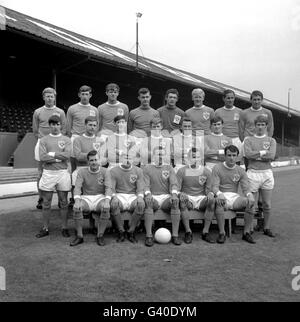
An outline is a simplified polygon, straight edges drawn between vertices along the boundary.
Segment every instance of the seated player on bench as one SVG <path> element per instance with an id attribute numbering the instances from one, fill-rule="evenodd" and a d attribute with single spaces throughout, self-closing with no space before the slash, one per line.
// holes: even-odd
<path id="1" fill-rule="evenodd" d="M 75 203 L 73 207 L 73 211 L 77 234 L 75 239 L 70 244 L 70 246 L 76 246 L 84 242 L 82 229 L 83 223 L 83 212 L 93 212 L 93 216 L 97 227 L 97 234 L 96 241 L 99 246 L 104 246 L 105 242 L 103 237 L 110 218 L 111 183 L 109 171 L 105 168 L 100 166 L 99 154 L 94 149 L 87 154 L 88 166 L 89 167 L 79 168 L 75 184 L 74 195 Z"/>

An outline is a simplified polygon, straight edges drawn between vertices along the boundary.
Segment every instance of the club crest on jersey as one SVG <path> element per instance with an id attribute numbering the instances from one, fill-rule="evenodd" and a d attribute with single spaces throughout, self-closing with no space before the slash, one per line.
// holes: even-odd
<path id="1" fill-rule="evenodd" d="M 168 179 L 170 175 L 170 172 L 167 170 L 163 170 L 162 172 L 162 176 L 164 179 Z"/>
<path id="2" fill-rule="evenodd" d="M 95 117 L 96 116 L 96 112 L 94 110 L 90 110 L 90 116 Z"/>
<path id="3" fill-rule="evenodd" d="M 93 149 L 97 151 L 98 152 L 100 148 L 101 144 L 100 142 L 94 142 L 93 145 Z"/>
<path id="4" fill-rule="evenodd" d="M 181 116 L 177 115 L 175 115 L 174 118 L 173 123 L 178 124 L 180 124 L 181 118 Z"/>
<path id="5" fill-rule="evenodd" d="M 124 112 L 122 108 L 118 108 L 117 113 L 118 116 L 123 116 L 124 114 Z"/>
<path id="6" fill-rule="evenodd" d="M 268 115 L 264 113 L 265 114 L 261 114 L 263 117 L 268 118 Z"/>
<path id="7" fill-rule="evenodd" d="M 206 176 L 199 176 L 199 183 L 200 185 L 204 185 L 207 180 Z"/>
<path id="8" fill-rule="evenodd" d="M 135 175 L 131 174 L 130 177 L 130 183 L 132 183 L 132 184 L 136 182 L 137 180 L 137 175 Z"/>
<path id="9" fill-rule="evenodd" d="M 232 179 L 234 183 L 235 182 L 238 182 L 240 179 L 240 175 L 238 174 L 234 174 Z"/>
<path id="10" fill-rule="evenodd" d="M 103 185 L 104 183 L 104 178 L 102 174 L 98 176 L 97 180 L 100 185 Z"/>
<path id="11" fill-rule="evenodd" d="M 65 147 L 65 141 L 60 141 L 62 140 L 58 141 L 58 145 L 60 149 L 64 149 Z"/>
<path id="12" fill-rule="evenodd" d="M 164 148 L 166 148 L 166 142 L 160 142 L 159 145 L 159 147 Z"/>
<path id="13" fill-rule="evenodd" d="M 210 113 L 208 112 L 203 112 L 203 118 L 206 120 L 208 120 L 210 116 Z"/>
<path id="14" fill-rule="evenodd" d="M 234 113 L 234 121 L 238 121 L 240 118 L 240 117 L 239 113 Z"/>
<path id="15" fill-rule="evenodd" d="M 224 149 L 229 143 L 227 140 L 221 140 L 221 145 Z"/>
<path id="16" fill-rule="evenodd" d="M 270 148 L 270 142 L 266 141 L 264 142 L 263 143 L 263 147 L 265 150 L 269 150 Z"/>
<path id="17" fill-rule="evenodd" d="M 60 114 L 58 112 L 54 112 L 52 115 L 52 116 L 56 116 L 60 117 Z"/>

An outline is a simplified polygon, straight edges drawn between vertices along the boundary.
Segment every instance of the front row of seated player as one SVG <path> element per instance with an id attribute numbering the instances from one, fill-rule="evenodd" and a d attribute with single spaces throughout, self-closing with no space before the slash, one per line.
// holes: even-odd
<path id="1" fill-rule="evenodd" d="M 200 164 L 200 151 L 195 148 L 191 149 L 188 156 L 189 164 L 181 168 L 176 175 L 172 167 L 163 163 L 164 148 L 158 147 L 153 151 L 153 164 L 147 165 L 141 169 L 133 165 L 129 156 L 125 152 L 120 165 L 108 170 L 100 166 L 99 154 L 95 151 L 87 153 L 88 167 L 79 169 L 75 186 L 75 196 L 74 215 L 77 233 L 75 240 L 71 242 L 71 247 L 83 243 L 82 224 L 82 211 L 93 211 L 98 230 L 97 243 L 101 246 L 105 244 L 103 236 L 111 215 L 118 228 L 119 232 L 117 241 L 122 242 L 126 237 L 132 242 L 136 242 L 134 231 L 139 221 L 143 218 L 145 223 L 146 233 L 145 245 L 153 246 L 152 225 L 155 215 L 155 210 L 160 209 L 170 212 L 172 227 L 172 241 L 176 246 L 181 244 L 178 234 L 179 223 L 181 218 L 186 231 L 184 239 L 186 243 L 192 243 L 192 234 L 189 224 L 188 210 L 195 209 L 205 210 L 205 223 L 202 236 L 204 240 L 210 243 L 214 241 L 209 234 L 209 229 L 214 213 L 217 219 L 219 230 L 218 243 L 224 243 L 226 239 L 224 229 L 224 213 L 225 209 L 240 210 L 245 210 L 245 223 L 243 239 L 250 243 L 255 243 L 250 233 L 254 212 L 254 199 L 245 170 L 238 166 L 236 162 L 239 152 L 235 146 L 231 145 L 225 148 L 225 162 L 214 166 L 212 173 Z M 45 162 L 46 166 L 40 184 L 40 188 L 48 197 L 50 206 L 54 188 L 65 193 L 69 189 L 67 180 L 61 179 L 61 175 L 66 169 L 65 160 L 69 152 L 70 139 L 56 132 L 59 124 L 57 120 L 49 120 L 51 134 L 41 140 L 40 149 L 41 160 Z M 49 234 L 48 229 L 50 207 L 45 207 L 43 211 L 44 227 L 36 237 L 43 237 Z M 132 212 L 129 230 L 125 233 L 121 212 L 125 210 Z M 256 163 L 269 156 L 267 150 L 259 150 L 258 156 L 254 153 L 252 157 Z M 68 237 L 66 226 L 65 205 L 64 198 L 62 198 L 63 236 Z M 246 146 L 246 152 L 251 150 L 251 144 L 260 144 L 260 139 L 266 140 L 265 136 L 259 136 L 254 138 L 257 142 L 250 142 Z M 263 232 L 270 237 L 274 236 L 268 227 Z M 245 197 L 237 195 L 239 184 Z M 265 146 L 265 142 L 261 142 Z"/>

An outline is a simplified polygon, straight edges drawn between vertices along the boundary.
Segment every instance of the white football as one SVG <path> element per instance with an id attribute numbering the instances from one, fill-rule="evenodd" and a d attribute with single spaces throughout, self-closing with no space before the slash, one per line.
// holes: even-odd
<path id="1" fill-rule="evenodd" d="M 160 228 L 155 232 L 154 237 L 154 238 L 158 243 L 162 244 L 166 244 L 170 242 L 171 238 L 171 234 L 169 230 L 165 228 Z"/>

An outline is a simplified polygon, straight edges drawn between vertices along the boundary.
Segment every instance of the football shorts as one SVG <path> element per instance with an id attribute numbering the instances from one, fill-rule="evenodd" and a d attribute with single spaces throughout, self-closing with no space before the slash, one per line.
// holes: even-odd
<path id="1" fill-rule="evenodd" d="M 260 189 L 265 190 L 272 190 L 274 187 L 274 178 L 273 173 L 271 169 L 263 170 L 258 170 L 248 169 L 247 174 L 250 186 L 250 190 L 255 193 L 256 192 Z"/>
<path id="2" fill-rule="evenodd" d="M 39 182 L 39 188 L 43 191 L 70 191 L 71 189 L 71 178 L 70 173 L 66 170 L 45 170 L 44 168 L 42 176 Z"/>

